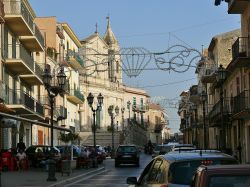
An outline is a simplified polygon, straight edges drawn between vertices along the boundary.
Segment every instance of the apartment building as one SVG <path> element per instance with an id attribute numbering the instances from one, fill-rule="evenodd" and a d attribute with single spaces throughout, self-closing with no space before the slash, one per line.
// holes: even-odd
<path id="1" fill-rule="evenodd" d="M 42 29 L 46 37 L 45 43 L 46 45 L 46 51 L 45 55 L 46 61 L 46 66 L 50 68 L 54 73 L 58 72 L 63 65 L 64 71 L 67 77 L 66 79 L 65 94 L 63 95 L 58 95 L 55 99 L 55 105 L 54 109 L 53 114 L 54 125 L 57 126 L 67 128 L 75 132 L 80 132 L 80 105 L 84 103 L 84 97 L 80 90 L 80 86 L 79 69 L 83 68 L 83 62 L 79 55 L 78 50 L 81 46 L 80 40 L 78 38 L 71 28 L 67 23 L 58 23 L 55 17 L 39 17 L 35 19 L 35 21 L 40 29 Z M 48 102 L 49 100 L 47 95 L 45 94 L 44 101 L 44 106 L 46 107 L 45 114 L 45 118 L 49 121 L 51 117 L 51 110 L 50 106 Z M 55 137 L 53 141 L 55 145 L 59 144 L 59 135 L 60 131 L 54 130 Z M 42 91 L 46 94 L 46 89 Z"/>
<path id="2" fill-rule="evenodd" d="M 148 111 L 146 112 L 147 120 L 148 118 L 147 129 L 147 139 L 150 139 L 152 143 L 160 144 L 164 143 L 165 138 L 167 137 L 167 131 L 164 133 L 166 133 L 163 138 L 163 130 L 167 125 L 166 117 L 163 109 L 159 104 L 151 103 L 149 103 L 148 106 Z M 166 134 L 166 137 L 165 136 Z"/>
<path id="3" fill-rule="evenodd" d="M 222 92 L 224 97 L 229 98 L 229 109 L 231 109 L 231 128 L 226 127 L 225 131 L 226 137 L 226 146 L 230 145 L 232 150 L 241 162 L 245 163 L 250 161 L 250 137 L 249 104 L 249 84 L 250 80 L 249 67 L 249 50 L 250 16 L 250 1 L 229 0 L 228 3 L 228 14 L 240 14 L 241 18 L 241 33 L 231 45 L 231 58 L 228 62 L 228 65 L 225 67 L 227 72 L 227 78 L 223 83 L 221 87 L 223 88 Z"/>
<path id="4" fill-rule="evenodd" d="M 3 116 L 1 122 L 4 123 L 13 124 L 13 128 L 3 128 L 1 136 L 2 143 L 1 148 L 15 147 L 18 141 L 22 139 L 28 147 L 33 142 L 35 137 L 32 134 L 32 130 L 36 125 L 36 120 L 44 120 L 44 109 L 41 100 L 41 92 L 43 67 L 42 66 L 43 61 L 39 61 L 36 58 L 36 53 L 40 53 L 44 51 L 44 39 L 34 20 L 36 16 L 27 0 L 13 1 L 7 1 L 3 0 L 4 8 L 4 22 L 1 26 L 1 66 L 0 64 L 1 74 L 0 78 L 3 91 L 3 102 L 7 108 L 13 110 L 16 116 L 21 117 L 35 121 L 32 123 L 25 121 L 18 121 Z"/>

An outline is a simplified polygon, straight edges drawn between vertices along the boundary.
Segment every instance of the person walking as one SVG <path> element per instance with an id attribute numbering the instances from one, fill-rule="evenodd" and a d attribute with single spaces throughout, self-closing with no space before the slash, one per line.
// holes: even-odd
<path id="1" fill-rule="evenodd" d="M 21 150 L 17 153 L 16 157 L 18 170 L 20 171 L 24 169 L 26 169 L 26 156 L 27 158 L 26 154 L 23 149 L 19 149 Z"/>
<path id="2" fill-rule="evenodd" d="M 19 151 L 21 150 L 25 151 L 26 147 L 25 144 L 22 139 L 21 139 L 17 145 L 17 152 L 21 152 Z"/>

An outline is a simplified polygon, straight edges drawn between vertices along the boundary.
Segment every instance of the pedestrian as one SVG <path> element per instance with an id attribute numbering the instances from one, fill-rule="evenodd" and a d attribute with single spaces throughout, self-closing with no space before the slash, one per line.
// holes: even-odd
<path id="1" fill-rule="evenodd" d="M 17 152 L 19 152 L 21 150 L 25 151 L 26 147 L 25 144 L 22 139 L 21 139 L 19 143 L 17 145 Z"/>
<path id="2" fill-rule="evenodd" d="M 17 161 L 17 166 L 19 171 L 21 171 L 21 169 L 25 169 L 26 167 L 26 154 L 23 149 L 19 149 L 21 150 L 17 153 L 16 157 Z"/>

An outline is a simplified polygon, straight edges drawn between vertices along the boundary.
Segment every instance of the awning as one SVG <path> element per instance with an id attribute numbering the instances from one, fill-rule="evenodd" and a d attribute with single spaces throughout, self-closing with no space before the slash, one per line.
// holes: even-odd
<path id="1" fill-rule="evenodd" d="M 25 118 L 9 114 L 1 112 L 0 113 L 0 118 L 1 116 L 4 117 L 14 119 L 20 121 L 30 122 L 31 123 L 37 125 L 46 127 L 51 128 L 51 125 L 49 124 L 38 121 L 32 120 Z M 69 129 L 62 127 L 57 126 L 53 126 L 53 128 L 58 130 L 72 132 L 72 131 L 73 130 Z"/>

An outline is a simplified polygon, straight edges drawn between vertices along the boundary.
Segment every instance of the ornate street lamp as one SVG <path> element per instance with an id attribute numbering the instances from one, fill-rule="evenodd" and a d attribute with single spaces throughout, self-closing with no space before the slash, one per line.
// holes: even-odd
<path id="1" fill-rule="evenodd" d="M 93 134 L 94 148 L 94 158 L 93 167 L 97 167 L 96 154 L 96 112 L 101 109 L 103 102 L 103 100 L 104 98 L 100 92 L 98 96 L 97 97 L 98 102 L 95 110 L 93 107 L 94 97 L 95 96 L 91 93 L 90 92 L 87 98 L 88 104 L 90 107 L 93 113 L 93 121 L 92 130 Z"/>
<path id="2" fill-rule="evenodd" d="M 206 123 L 205 114 L 206 116 L 205 110 L 205 106 L 207 99 L 207 95 L 206 91 L 203 91 L 201 97 L 203 105 L 203 131 L 204 135 L 203 136 L 204 139 L 203 144 L 204 142 L 203 146 L 204 144 L 204 149 L 207 149 L 207 140 L 206 136 L 207 138 L 206 131 Z"/>
<path id="3" fill-rule="evenodd" d="M 221 115 L 221 126 L 222 132 L 220 136 L 221 136 L 221 140 L 222 140 L 220 147 L 221 151 L 222 150 L 226 148 L 226 135 L 224 122 L 224 118 L 223 113 L 224 113 L 223 108 L 224 103 L 223 92 L 223 82 L 225 81 L 227 72 L 226 72 L 225 68 L 221 65 L 220 65 L 217 71 L 216 79 L 220 86 L 220 105 L 221 109 L 220 107 Z"/>
<path id="4" fill-rule="evenodd" d="M 111 118 L 111 122 L 112 136 L 112 147 L 111 156 L 113 159 L 114 155 L 114 117 L 115 119 L 114 110 L 114 105 L 110 105 L 108 109 L 108 112 Z M 117 105 L 115 108 L 115 111 L 116 117 L 119 113 L 119 108 Z"/>
<path id="5" fill-rule="evenodd" d="M 129 100 L 127 103 L 127 108 L 129 112 L 129 121 L 130 119 L 130 110 L 131 102 Z"/>
<path id="6" fill-rule="evenodd" d="M 122 118 L 122 131 L 124 131 L 124 117 L 125 107 L 123 107 L 121 108 Z"/>
<path id="7" fill-rule="evenodd" d="M 54 138 L 53 135 L 54 128 L 53 125 L 53 121 L 54 101 L 55 98 L 58 94 L 63 95 L 65 91 L 64 90 L 63 88 L 66 82 L 66 76 L 64 72 L 64 69 L 61 65 L 60 70 L 56 77 L 57 77 L 58 85 L 51 85 L 52 76 L 50 71 L 51 71 L 49 67 L 46 67 L 44 71 L 43 77 L 43 81 L 45 88 L 47 91 L 51 109 L 51 115 L 50 119 L 51 129 L 51 150 L 52 151 L 54 146 L 53 143 Z M 49 160 L 49 164 L 48 175 L 47 181 L 54 181 L 58 180 L 55 177 L 55 162 L 52 158 Z M 53 153 L 51 152 L 51 156 Z"/>
<path id="8" fill-rule="evenodd" d="M 197 129 L 198 128 L 197 121 L 197 105 L 195 104 L 194 103 L 191 107 L 191 109 L 194 113 L 194 122 L 195 126 L 194 124 L 195 130 L 195 138 L 193 143 L 196 147 L 197 149 L 198 147 L 198 141 L 197 132 L 198 134 Z"/>

